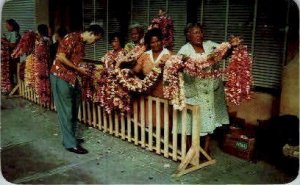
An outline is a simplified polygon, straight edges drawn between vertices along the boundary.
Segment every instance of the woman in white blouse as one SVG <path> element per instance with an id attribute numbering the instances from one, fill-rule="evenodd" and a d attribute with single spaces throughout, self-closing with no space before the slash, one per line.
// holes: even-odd
<path id="1" fill-rule="evenodd" d="M 194 105 L 198 105 L 200 108 L 200 136 L 205 136 L 205 144 L 204 149 L 208 151 L 209 138 L 209 134 L 212 134 L 217 127 L 222 126 L 222 124 L 229 124 L 229 119 L 226 104 L 223 84 L 221 78 L 202 78 L 194 77 L 188 74 L 184 73 L 184 87 L 186 98 L 186 103 Z M 211 53 L 218 45 L 217 43 L 210 41 L 203 41 L 203 31 L 202 26 L 198 23 L 194 23 L 192 24 L 188 24 L 185 30 L 185 34 L 188 42 L 179 50 L 178 54 L 196 60 Z M 187 117 L 187 135 L 191 135 L 192 129 L 191 123 L 192 125 L 191 113 L 188 112 Z M 220 67 L 216 63 L 214 66 L 210 67 L 206 70 L 214 69 Z M 179 133 L 181 132 L 180 128 L 182 123 L 178 123 Z"/>

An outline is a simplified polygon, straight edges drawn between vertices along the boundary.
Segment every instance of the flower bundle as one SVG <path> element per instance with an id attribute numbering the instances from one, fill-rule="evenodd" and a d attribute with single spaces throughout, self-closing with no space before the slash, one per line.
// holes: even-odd
<path id="1" fill-rule="evenodd" d="M 251 73 L 252 65 L 252 60 L 247 50 L 247 46 L 241 46 L 234 48 L 233 53 L 230 59 L 228 67 L 226 72 L 228 81 L 227 81 L 225 85 L 225 89 L 226 99 L 230 102 L 235 104 L 238 105 L 245 99 L 246 100 L 250 100 L 251 98 L 252 72 Z"/>
<path id="2" fill-rule="evenodd" d="M 12 57 L 14 58 L 18 58 L 19 57 L 23 54 L 29 55 L 30 54 L 34 51 L 35 43 L 35 41 L 37 37 L 36 33 L 31 30 L 25 32 L 20 40 L 20 41 L 12 53 Z"/>
<path id="3" fill-rule="evenodd" d="M 9 47 L 9 43 L 7 39 L 1 38 L 1 92 L 6 93 L 10 92 L 12 90 L 12 86 L 10 70 L 10 66 L 9 59 L 10 61 Z"/>
<path id="4" fill-rule="evenodd" d="M 45 40 L 41 39 L 36 41 L 34 52 L 33 69 L 35 79 L 34 82 L 34 88 L 36 93 L 39 98 L 39 99 L 42 104 L 46 103 L 50 103 L 51 93 L 49 75 L 50 77 L 49 64 L 49 59 L 50 55 L 49 50 L 49 46 L 48 44 Z"/>

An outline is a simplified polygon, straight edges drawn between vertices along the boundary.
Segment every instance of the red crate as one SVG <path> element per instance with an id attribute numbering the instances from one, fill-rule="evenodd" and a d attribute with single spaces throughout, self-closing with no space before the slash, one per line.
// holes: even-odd
<path id="1" fill-rule="evenodd" d="M 223 145 L 223 149 L 225 152 L 240 158 L 247 160 L 251 160 L 253 156 L 255 142 L 255 138 L 249 138 L 244 135 L 240 135 L 240 137 L 234 136 L 231 134 L 227 134 L 226 133 L 225 138 Z"/>

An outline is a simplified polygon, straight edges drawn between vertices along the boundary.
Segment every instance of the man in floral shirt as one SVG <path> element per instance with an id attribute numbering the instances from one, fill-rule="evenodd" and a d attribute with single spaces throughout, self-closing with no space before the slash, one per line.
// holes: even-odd
<path id="1" fill-rule="evenodd" d="M 64 38 L 59 44 L 57 54 L 51 69 L 51 85 L 54 98 L 55 105 L 58 113 L 58 117 L 63 138 L 63 145 L 68 151 L 73 152 L 79 154 L 85 154 L 89 152 L 80 146 L 80 142 L 84 140 L 76 139 L 75 135 L 77 120 L 78 112 L 80 101 L 80 77 L 84 75 L 88 75 L 89 71 L 85 68 L 80 67 L 80 63 L 82 62 L 84 56 L 85 44 L 93 44 L 102 38 L 104 34 L 103 28 L 98 25 L 92 25 L 84 32 L 80 33 L 74 32 L 67 35 Z"/>

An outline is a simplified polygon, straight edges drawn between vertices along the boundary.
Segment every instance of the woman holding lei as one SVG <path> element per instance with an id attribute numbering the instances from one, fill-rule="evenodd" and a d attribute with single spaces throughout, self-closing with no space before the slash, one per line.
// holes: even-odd
<path id="1" fill-rule="evenodd" d="M 226 104 L 223 84 L 221 79 L 218 77 L 203 77 L 205 78 L 194 77 L 187 73 L 183 73 L 184 88 L 186 103 L 193 105 L 200 105 L 200 136 L 205 136 L 205 144 L 204 149 L 208 151 L 209 138 L 209 134 L 212 134 L 215 129 L 223 124 L 229 124 L 229 119 Z M 189 58 L 197 62 L 205 61 L 204 58 L 209 58 L 209 54 L 211 54 L 218 45 L 217 43 L 210 41 L 203 41 L 203 31 L 202 26 L 198 23 L 194 23 L 192 24 L 188 24 L 185 30 L 185 34 L 188 42 L 179 50 L 178 54 L 183 56 L 185 59 Z M 192 116 L 189 111 L 187 114 L 187 123 L 182 123 L 179 121 L 178 130 L 179 134 L 181 131 L 181 124 L 187 124 L 187 129 L 186 134 L 191 136 L 192 130 Z M 219 68 L 218 63 L 215 64 L 204 69 L 206 72 L 210 72 L 214 70 Z M 190 141 L 190 137 L 189 136 L 187 140 Z M 217 59 L 221 61 L 221 58 Z M 178 120 L 181 120 L 179 117 Z"/>
<path id="2" fill-rule="evenodd" d="M 163 47 L 163 35 L 160 29 L 156 28 L 153 28 L 147 32 L 144 39 L 146 45 L 149 50 L 148 50 L 142 54 L 140 58 L 137 60 L 137 64 L 133 67 L 133 71 L 139 76 L 145 76 L 149 74 L 152 70 L 156 70 L 160 68 L 170 57 L 171 56 L 171 52 L 167 49 Z M 163 98 L 163 86 L 162 75 L 160 75 L 157 80 L 154 84 L 149 90 L 148 95 L 156 97 Z M 152 108 L 152 115 L 153 125 L 155 128 L 156 124 L 156 114 L 155 105 L 153 105 Z M 145 111 L 146 119 L 146 125 L 150 124 L 149 123 L 148 118 L 148 111 L 146 107 Z M 161 125 L 163 128 L 163 112 L 160 112 L 161 121 Z"/>

